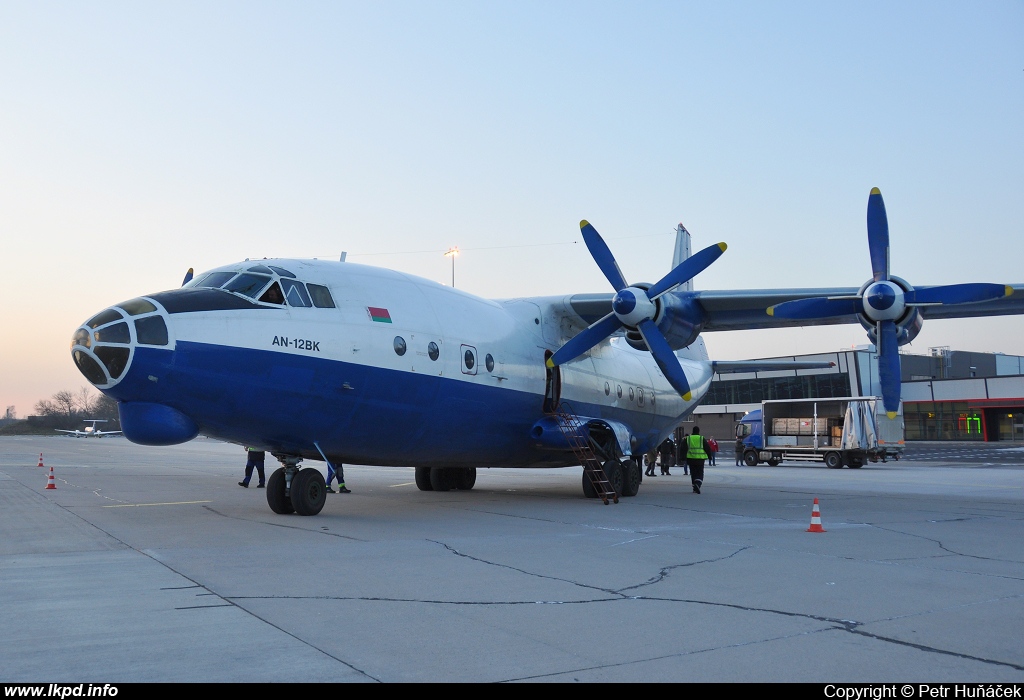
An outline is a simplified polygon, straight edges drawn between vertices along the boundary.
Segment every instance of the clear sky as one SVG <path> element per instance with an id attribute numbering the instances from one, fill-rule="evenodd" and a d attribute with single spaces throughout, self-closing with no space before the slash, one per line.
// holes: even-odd
<path id="1" fill-rule="evenodd" d="M 610 289 L 580 240 L 578 221 L 586 217 L 606 237 L 629 281 L 655 281 L 669 269 L 675 223 L 682 221 L 693 234 L 695 250 L 724 239 L 728 252 L 695 282 L 700 289 L 858 286 L 870 276 L 864 217 L 870 187 L 881 187 L 889 213 L 893 272 L 914 284 L 1024 281 L 1024 2 L 901 2 L 368 2 L 60 2 L 0 0 L 0 238 L 5 302 L 0 320 L 0 410 L 14 404 L 22 417 L 52 392 L 87 385 L 70 361 L 69 338 L 80 322 L 111 303 L 179 285 L 188 266 L 201 270 L 249 257 L 338 257 L 451 281 L 446 249 L 457 244 L 456 286 L 489 298 L 601 291 Z M 868 342 L 859 326 L 705 334 L 712 357 L 731 359 L 834 350 Z M 909 351 L 925 353 L 930 346 L 1024 354 L 1024 317 L 928 323 Z"/>

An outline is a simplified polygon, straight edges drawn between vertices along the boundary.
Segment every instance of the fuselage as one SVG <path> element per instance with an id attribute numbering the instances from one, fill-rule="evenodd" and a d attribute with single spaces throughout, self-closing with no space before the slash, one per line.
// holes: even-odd
<path id="1" fill-rule="evenodd" d="M 545 416 L 545 395 L 553 391 L 544 359 L 584 324 L 562 297 L 492 301 L 403 273 L 350 263 L 282 259 L 241 262 L 201 274 L 183 288 L 149 295 L 110 307 L 85 323 L 76 333 L 71 350 L 80 369 L 100 390 L 119 401 L 125 436 L 140 442 L 166 444 L 200 434 L 280 453 L 369 465 L 498 467 L 563 466 L 579 463 L 572 453 L 537 443 L 530 429 Z M 632 452 L 646 451 L 658 444 L 703 397 L 711 381 L 711 369 L 701 340 L 676 353 L 693 387 L 693 400 L 686 402 L 672 389 L 649 354 L 614 338 L 560 369 L 560 398 L 582 417 L 605 419 L 628 428 Z"/>

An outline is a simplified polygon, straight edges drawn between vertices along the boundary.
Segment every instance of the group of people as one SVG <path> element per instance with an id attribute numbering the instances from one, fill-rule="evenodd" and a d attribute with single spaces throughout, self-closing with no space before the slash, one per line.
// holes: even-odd
<path id="1" fill-rule="evenodd" d="M 677 446 L 671 436 L 645 455 L 646 467 L 645 476 L 655 477 L 655 466 L 660 463 L 661 476 L 671 476 L 670 469 L 678 463 L 682 465 L 684 475 L 690 475 L 694 494 L 700 494 L 703 482 L 705 462 L 714 465 L 719 446 L 713 436 L 705 438 L 701 435 L 699 426 L 695 426 L 689 436 L 682 435 L 683 445 Z"/>
<path id="2" fill-rule="evenodd" d="M 247 459 L 244 479 L 237 484 L 248 489 L 254 470 L 258 473 L 259 480 L 256 488 L 265 488 L 265 451 L 250 447 L 246 447 Z M 328 473 L 326 481 L 326 491 L 330 493 L 351 493 L 345 483 L 343 465 L 338 464 L 336 468 L 328 461 Z M 336 480 L 338 487 L 337 492 L 332 489 L 331 484 Z"/>

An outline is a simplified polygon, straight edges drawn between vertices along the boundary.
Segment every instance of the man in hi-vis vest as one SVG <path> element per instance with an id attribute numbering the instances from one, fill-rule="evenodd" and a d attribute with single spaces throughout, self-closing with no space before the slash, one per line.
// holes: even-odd
<path id="1" fill-rule="evenodd" d="M 704 465 L 710 451 L 709 443 L 701 436 L 699 426 L 694 426 L 692 434 L 686 437 L 686 460 L 689 470 L 694 494 L 700 494 L 704 473 Z"/>

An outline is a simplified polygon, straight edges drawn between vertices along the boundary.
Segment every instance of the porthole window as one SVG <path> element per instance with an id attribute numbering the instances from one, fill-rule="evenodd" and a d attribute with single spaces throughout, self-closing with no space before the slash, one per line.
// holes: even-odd
<path id="1" fill-rule="evenodd" d="M 605 382 L 604 387 L 604 391 L 607 397 L 610 395 L 610 384 L 607 382 Z"/>
<path id="2" fill-rule="evenodd" d="M 407 349 L 406 341 L 400 336 L 396 336 L 393 344 L 394 350 L 398 356 L 402 356 L 406 353 Z"/>
<path id="3" fill-rule="evenodd" d="M 635 393 L 633 388 L 631 386 L 629 389 L 629 399 L 632 403 L 635 397 Z"/>
<path id="4" fill-rule="evenodd" d="M 494 359 L 490 353 L 485 356 L 485 365 L 488 372 L 493 372 L 494 368 Z"/>
<path id="5" fill-rule="evenodd" d="M 655 394 L 652 392 L 650 396 L 650 402 L 652 406 L 653 407 L 655 403 Z"/>
<path id="6" fill-rule="evenodd" d="M 475 358 L 472 350 L 466 350 L 464 356 L 464 360 L 466 369 L 472 370 L 475 364 Z"/>
<path id="7" fill-rule="evenodd" d="M 644 393 L 643 389 L 639 389 L 638 392 L 638 405 L 643 407 L 644 403 Z"/>
<path id="8" fill-rule="evenodd" d="M 616 385 L 616 388 L 617 398 L 621 399 L 623 394 L 621 385 Z"/>
<path id="9" fill-rule="evenodd" d="M 429 358 L 433 361 L 437 360 L 439 356 L 439 347 L 435 342 L 431 341 L 428 346 L 428 354 Z"/>

